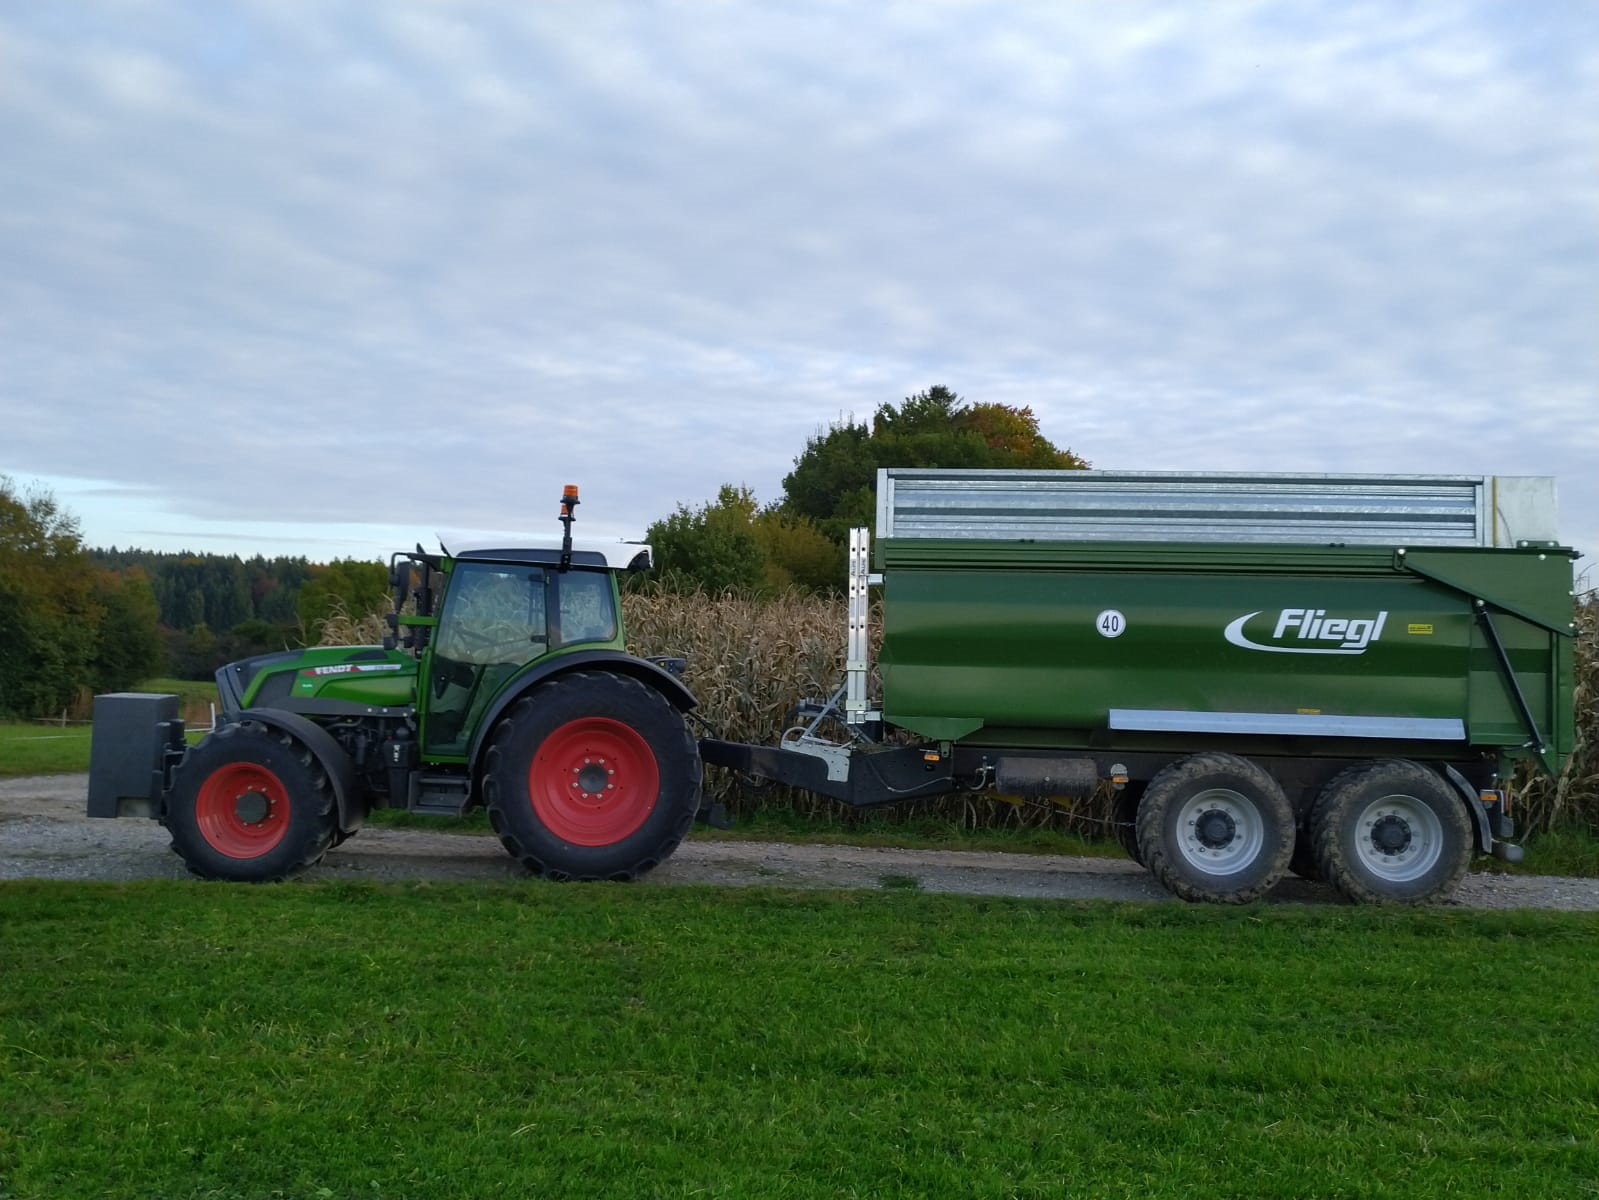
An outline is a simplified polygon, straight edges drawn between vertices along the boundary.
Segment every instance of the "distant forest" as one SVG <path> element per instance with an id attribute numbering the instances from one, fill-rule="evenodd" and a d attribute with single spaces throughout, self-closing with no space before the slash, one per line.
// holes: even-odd
<path id="1" fill-rule="evenodd" d="M 91 561 L 97 566 L 123 572 L 135 567 L 142 569 L 156 599 L 161 623 L 169 627 L 186 629 L 203 624 L 213 629 L 228 630 L 250 620 L 276 625 L 294 625 L 298 622 L 297 599 L 300 587 L 311 577 L 312 567 L 305 557 L 254 557 L 242 560 L 236 556 L 112 548 L 88 550 Z"/>
<path id="2" fill-rule="evenodd" d="M 345 560 L 320 565 L 297 557 L 270 558 L 84 547 L 77 519 L 42 488 L 19 489 L 8 476 L 0 475 L 0 719 L 85 711 L 91 695 L 126 690 L 163 675 L 203 680 L 229 660 L 316 642 L 327 620 L 341 612 L 364 615 L 384 606 L 387 572 L 380 562 Z"/>
<path id="3" fill-rule="evenodd" d="M 313 563 L 303 557 L 251 557 L 152 550 L 88 548 L 87 555 L 96 567 L 122 575 L 140 574 L 147 580 L 155 601 L 165 669 L 178 678 L 206 679 L 227 661 L 314 642 L 325 619 L 340 608 L 359 615 L 383 606 L 385 599 L 385 570 L 379 563 L 343 559 L 330 564 Z"/>

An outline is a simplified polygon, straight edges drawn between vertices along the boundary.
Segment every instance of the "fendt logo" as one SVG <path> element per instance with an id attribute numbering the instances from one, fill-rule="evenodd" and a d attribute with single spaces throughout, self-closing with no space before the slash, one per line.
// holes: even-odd
<path id="1" fill-rule="evenodd" d="M 1362 618 L 1328 617 L 1325 609 L 1285 608 L 1278 615 L 1271 637 L 1274 642 L 1289 644 L 1268 644 L 1251 640 L 1245 633 L 1245 625 L 1266 610 L 1259 610 L 1234 619 L 1225 629 L 1226 640 L 1232 644 L 1251 650 L 1280 653 L 1344 655 L 1361 655 L 1371 643 L 1380 639 L 1388 614 L 1387 610 Z M 1307 642 L 1337 642 L 1337 647 L 1306 645 Z"/>

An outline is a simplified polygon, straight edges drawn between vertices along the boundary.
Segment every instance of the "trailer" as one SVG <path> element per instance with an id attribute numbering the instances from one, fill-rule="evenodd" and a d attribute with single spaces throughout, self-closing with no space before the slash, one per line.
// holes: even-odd
<path id="1" fill-rule="evenodd" d="M 628 654 L 616 576 L 650 565 L 648 546 L 574 544 L 575 486 L 562 493 L 558 544 L 394 555 L 390 635 L 381 646 L 309 648 L 229 663 L 216 674 L 221 706 L 213 732 L 189 747 L 173 696 L 122 694 L 97 697 L 88 813 L 159 819 L 192 872 L 208 878 L 262 882 L 298 874 L 360 828 L 373 807 L 458 815 L 484 807 L 504 846 L 532 873 L 565 880 L 635 879 L 671 854 L 696 817 L 716 820 L 701 791 L 705 763 L 869 808 L 959 791 L 1055 805 L 1110 798 L 1117 838 L 1170 891 L 1189 900 L 1244 902 L 1260 897 L 1290 871 L 1325 879 L 1353 901 L 1419 903 L 1448 895 L 1477 851 L 1518 860 L 1506 782 L 1521 761 L 1555 773 L 1573 748 L 1572 558 L 1556 537 L 1552 480 L 1502 477 L 1331 476 L 1133 472 L 884 470 L 878 477 L 877 539 L 861 528 L 850 534 L 845 674 L 834 694 L 805 703 L 775 746 L 692 737 L 682 660 Z"/>
<path id="2" fill-rule="evenodd" d="M 847 682 L 770 748 L 701 740 L 703 761 L 869 807 L 958 790 L 1073 805 L 1104 789 L 1114 797 L 1115 831 L 1128 852 L 1179 897 L 1236 903 L 1260 897 L 1288 871 L 1325 879 L 1354 901 L 1414 903 L 1442 898 L 1460 881 L 1475 850 L 1518 861 L 1505 783 L 1522 759 L 1555 774 L 1573 747 L 1572 552 L 1556 540 L 1552 480 L 1536 478 L 1048 471 L 885 470 L 878 475 L 878 541 L 851 536 Z M 880 698 L 868 697 L 869 590 L 881 589 Z"/>

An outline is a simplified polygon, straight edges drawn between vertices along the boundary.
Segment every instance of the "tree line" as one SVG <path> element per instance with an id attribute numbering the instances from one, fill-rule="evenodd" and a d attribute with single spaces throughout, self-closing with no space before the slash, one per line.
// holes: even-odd
<path id="1" fill-rule="evenodd" d="M 24 491 L 0 475 L 0 718 L 54 714 L 96 692 L 124 690 L 161 675 L 204 680 L 227 661 L 317 642 L 325 622 L 336 613 L 363 616 L 386 606 L 387 586 L 383 564 L 351 560 L 317 564 L 298 556 L 271 557 L 84 547 L 78 521 L 43 490 Z M 843 580 L 848 529 L 873 522 L 875 473 L 879 467 L 1086 467 L 1086 461 L 1046 440 L 1031 409 L 967 401 L 946 387 L 937 386 L 876 409 L 870 421 L 841 420 L 809 438 L 777 499 L 763 506 L 746 486 L 727 482 L 714 499 L 695 506 L 681 505 L 648 528 L 658 567 L 647 587 L 770 595 L 790 589 L 820 593 L 837 591 Z"/>
<path id="2" fill-rule="evenodd" d="M 160 675 L 206 680 L 222 664 L 240 658 L 315 642 L 325 621 L 339 609 L 362 614 L 383 605 L 387 574 L 381 563 L 344 560 L 321 565 L 300 557 L 262 557 L 85 547 L 78 521 L 47 490 L 22 490 L 8 477 L 0 475 L 0 719 L 46 715 L 78 706 L 87 695 L 129 689 Z"/>
<path id="3" fill-rule="evenodd" d="M 657 567 L 653 586 L 679 591 L 739 591 L 770 595 L 792 587 L 819 592 L 839 590 L 844 578 L 848 531 L 855 526 L 875 526 L 875 473 L 882 467 L 1019 468 L 1082 469 L 1090 464 L 1070 450 L 1057 448 L 1042 434 L 1032 410 L 995 403 L 969 403 L 946 386 L 939 385 L 876 409 L 870 421 L 841 420 L 812 436 L 783 481 L 783 495 L 763 507 L 748 488 L 730 483 L 722 485 L 715 499 L 694 507 L 683 505 L 649 527 L 646 540 L 654 547 Z"/>

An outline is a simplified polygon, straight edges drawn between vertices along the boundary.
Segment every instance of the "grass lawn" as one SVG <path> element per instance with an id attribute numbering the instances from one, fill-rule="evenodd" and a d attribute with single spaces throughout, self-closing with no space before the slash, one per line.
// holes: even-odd
<path id="1" fill-rule="evenodd" d="M 87 772 L 89 767 L 91 736 L 89 724 L 57 726 L 36 722 L 0 722 L 0 777 Z M 179 695 L 180 709 L 191 724 L 202 728 L 210 722 L 208 705 L 216 700 L 215 682 L 156 678 L 143 682 L 136 690 L 147 692 L 170 693 Z M 197 741 L 199 735 L 190 730 L 189 741 Z"/>
<path id="2" fill-rule="evenodd" d="M 56 726 L 33 722 L 0 722 L 0 777 L 82 772 L 89 768 L 90 727 L 86 725 Z"/>
<path id="3" fill-rule="evenodd" d="M 1585 915 L 1083 906 L 887 893 L 812 894 L 529 884 L 512 887 L 105 885 L 0 884 L 0 1194 L 11 1200 L 51 1196 L 694 1196 L 1142 1197 L 1587 1195 L 1599 1176 L 1599 920 Z"/>

